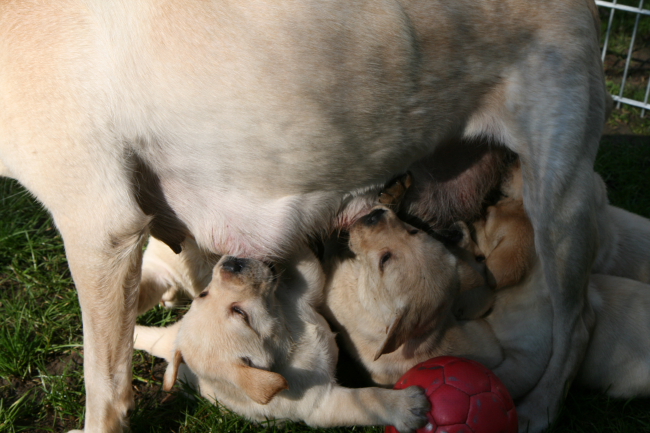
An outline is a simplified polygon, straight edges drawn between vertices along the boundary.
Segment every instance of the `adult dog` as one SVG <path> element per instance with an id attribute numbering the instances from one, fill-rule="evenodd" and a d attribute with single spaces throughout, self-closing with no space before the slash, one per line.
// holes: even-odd
<path id="1" fill-rule="evenodd" d="M 553 353 L 539 382 L 519 407 L 521 417 L 552 420 L 586 345 L 592 315 L 584 293 L 595 244 L 591 172 L 606 111 L 606 94 L 599 52 L 597 11 L 592 0 L 458 0 L 276 1 L 114 0 L 0 1 L 0 173 L 17 178 L 49 209 L 62 235 L 83 312 L 87 431 L 121 431 L 133 402 L 130 388 L 132 336 L 136 313 L 142 244 L 149 231 L 177 251 L 189 235 L 206 251 L 262 258 L 285 258 L 298 242 L 328 223 L 347 195 L 382 182 L 451 137 L 493 136 L 521 156 L 525 183 L 525 204 L 533 222 L 541 263 L 538 276 L 548 286 L 553 312 Z"/>

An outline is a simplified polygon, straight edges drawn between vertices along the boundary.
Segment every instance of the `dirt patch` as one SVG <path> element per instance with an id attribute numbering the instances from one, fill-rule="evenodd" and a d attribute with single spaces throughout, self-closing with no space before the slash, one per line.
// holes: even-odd
<path id="1" fill-rule="evenodd" d="M 83 358 L 80 353 L 74 351 L 69 354 L 64 356 L 57 357 L 46 366 L 47 374 L 59 376 L 68 371 L 76 369 L 83 368 Z"/>

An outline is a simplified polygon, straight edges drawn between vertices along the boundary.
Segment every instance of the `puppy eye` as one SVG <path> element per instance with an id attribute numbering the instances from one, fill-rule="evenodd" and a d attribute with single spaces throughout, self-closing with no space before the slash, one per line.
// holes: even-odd
<path id="1" fill-rule="evenodd" d="M 418 231 L 420 230 L 413 228 L 415 229 L 411 229 L 407 232 L 411 235 L 414 235 L 420 232 Z"/>
<path id="2" fill-rule="evenodd" d="M 486 258 L 484 255 L 479 255 L 475 257 L 475 258 L 478 263 L 482 263 L 485 262 Z"/>
<path id="3" fill-rule="evenodd" d="M 252 362 L 250 358 L 248 357 L 240 357 L 241 360 L 244 364 L 245 365 L 249 367 L 252 367 Z"/>
<path id="4" fill-rule="evenodd" d="M 385 265 L 392 257 L 392 253 L 390 252 L 385 252 L 381 257 L 379 265 L 380 270 L 383 271 Z"/>
<path id="5" fill-rule="evenodd" d="M 202 292 L 198 295 L 199 298 L 203 298 L 207 296 L 208 295 L 208 291 L 207 290 Z"/>
<path id="6" fill-rule="evenodd" d="M 236 314 L 240 316 L 247 322 L 248 322 L 248 316 L 246 312 L 239 306 L 238 305 L 234 305 L 231 307 L 231 311 L 235 314 Z"/>

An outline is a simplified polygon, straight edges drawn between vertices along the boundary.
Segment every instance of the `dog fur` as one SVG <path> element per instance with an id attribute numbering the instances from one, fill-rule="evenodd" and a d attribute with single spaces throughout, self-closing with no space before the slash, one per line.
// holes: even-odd
<path id="1" fill-rule="evenodd" d="M 596 212 L 598 232 L 598 248 L 596 258 L 592 267 L 592 273 L 622 277 L 650 284 L 650 220 L 639 215 L 609 204 L 606 185 L 599 173 L 594 173 L 594 182 L 597 200 L 596 205 Z M 523 179 L 519 162 L 515 162 L 511 167 L 502 188 L 504 196 L 513 199 L 511 206 L 515 206 L 523 201 Z M 527 244 L 532 241 L 532 229 L 520 231 L 526 236 L 531 236 L 523 242 Z M 491 251 L 495 247 L 484 241 L 481 246 L 485 250 Z M 493 245 L 499 244 L 501 238 L 494 233 Z M 507 269 L 507 266 L 492 266 L 488 263 L 488 268 L 500 268 Z M 498 225 L 508 226 L 499 220 Z M 511 257 L 512 261 L 516 262 L 517 258 Z M 523 216 L 528 222 L 528 217 Z"/>
<path id="2" fill-rule="evenodd" d="M 499 1 L 376 0 L 359 2 L 302 0 L 263 1 L 127 0 L 2 0 L 0 12 L 0 170 L 21 182 L 51 213 L 62 237 L 82 308 L 87 431 L 121 431 L 128 411 L 132 407 L 131 378 L 132 333 L 138 306 L 142 247 L 150 232 L 178 252 L 188 236 L 206 253 L 285 259 L 301 241 L 330 224 L 346 199 L 386 180 L 453 137 L 494 139 L 521 156 L 525 185 L 524 201 L 535 230 L 535 245 L 540 258 L 537 279 L 544 282 L 551 298 L 553 352 L 542 377 L 518 408 L 521 419 L 554 419 L 566 383 L 576 374 L 594 318 L 585 294 L 596 243 L 595 199 L 591 173 L 606 112 L 607 100 L 599 47 L 597 9 L 591 0 Z M 530 425 L 535 432 L 545 425 Z"/>
<path id="3" fill-rule="evenodd" d="M 608 241 L 601 244 L 597 257 L 608 257 L 609 261 L 594 263 L 594 273 L 608 270 L 611 263 L 627 263 L 632 265 L 617 267 L 614 275 L 596 274 L 591 276 L 588 288 L 589 300 L 595 311 L 596 321 L 578 377 L 578 382 L 584 386 L 601 390 L 615 397 L 630 397 L 650 395 L 650 297 L 650 287 L 647 280 L 647 268 L 650 264 L 647 247 L 649 241 L 646 234 L 650 233 L 650 220 L 606 204 L 606 192 L 600 176 L 594 173 L 595 181 L 603 186 L 603 206 L 598 212 L 600 238 Z M 509 304 L 513 294 L 523 295 L 522 288 L 530 283 L 529 274 L 538 261 L 535 256 L 532 229 L 516 190 L 510 189 L 510 196 L 489 209 L 485 220 L 473 225 L 478 245 L 469 246 L 485 256 L 488 269 L 496 281 L 497 292 L 494 310 L 486 318 L 502 343 L 505 335 L 518 337 L 521 342 L 537 337 L 538 346 L 512 345 L 511 353 L 523 354 L 530 360 L 550 357 L 551 337 L 548 315 L 551 311 L 537 300 L 528 304 L 528 308 Z M 502 318 L 512 316 L 514 311 L 521 315 L 520 320 L 504 322 Z M 625 233 L 638 232 L 636 237 L 621 235 L 621 229 Z M 522 363 L 521 368 L 535 364 L 531 362 Z M 518 171 L 515 167 L 514 179 Z M 510 338 L 511 344 L 517 340 Z"/>
<path id="4" fill-rule="evenodd" d="M 320 264 L 313 254 L 305 249 L 294 265 L 285 270 L 278 279 L 263 262 L 225 256 L 217 263 L 211 283 L 194 301 L 182 320 L 166 328 L 135 327 L 135 347 L 166 359 L 169 363 L 164 382 L 165 390 L 171 390 L 183 362 L 188 368 L 181 372 L 183 379 L 198 386 L 202 395 L 254 421 L 283 420 L 305 421 L 309 425 L 319 427 L 384 424 L 393 425 L 401 432 L 411 432 L 427 423 L 426 412 L 431 408 L 422 389 L 411 387 L 402 391 L 373 388 L 349 389 L 335 384 L 334 373 L 338 351 L 333 334 L 316 308 L 322 300 L 324 280 Z"/>
<path id="5" fill-rule="evenodd" d="M 484 277 L 466 262 L 455 255 L 441 242 L 400 220 L 392 210 L 379 206 L 367 216 L 361 219 L 350 228 L 350 248 L 355 257 L 341 259 L 334 257 L 326 268 L 328 277 L 325 292 L 324 315 L 341 336 L 347 350 L 366 367 L 375 383 L 384 386 L 392 386 L 412 366 L 433 357 L 452 354 L 476 359 L 490 367 L 498 364 L 503 356 L 496 339 L 487 325 L 480 321 L 458 321 L 454 315 L 455 298 L 465 291 L 485 284 Z"/>
<path id="6" fill-rule="evenodd" d="M 452 253 L 443 249 L 433 250 L 421 247 L 422 242 L 437 246 L 434 239 L 418 239 L 414 230 L 387 210 L 370 227 L 363 218 L 350 230 L 350 245 L 355 257 L 335 261 L 326 291 L 326 315 L 341 334 L 346 348 L 368 371 L 375 382 L 385 386 L 394 384 L 408 368 L 433 356 L 448 355 L 463 356 L 477 360 L 494 370 L 517 401 L 533 388 L 543 373 L 552 351 L 552 313 L 549 294 L 534 276 L 539 263 L 535 253 L 532 227 L 519 200 L 507 198 L 488 209 L 485 220 L 477 222 L 474 227 L 477 244 L 472 241 L 467 228 L 461 244 L 479 257 L 483 256 L 497 288 L 496 297 L 488 314 L 482 318 L 466 321 L 457 321 L 450 307 L 458 293 L 458 281 L 450 277 L 454 269 Z M 596 321 L 578 377 L 582 385 L 598 389 L 616 397 L 630 397 L 650 394 L 650 285 L 630 279 L 605 275 L 592 275 L 587 295 L 596 315 Z M 378 265 L 388 250 L 395 259 L 394 267 Z M 385 340 L 394 341 L 396 332 L 399 336 L 395 344 L 387 345 Z M 525 421 L 519 424 L 523 432 L 529 427 Z M 399 320 L 403 310 L 408 320 Z"/>

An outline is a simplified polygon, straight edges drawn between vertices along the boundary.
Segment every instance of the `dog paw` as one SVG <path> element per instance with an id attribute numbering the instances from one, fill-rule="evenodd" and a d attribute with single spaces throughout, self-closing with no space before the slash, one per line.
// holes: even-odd
<path id="1" fill-rule="evenodd" d="M 412 175 L 408 172 L 390 180 L 384 187 L 382 191 L 379 193 L 378 202 L 392 208 L 397 208 L 406 192 L 412 183 Z"/>
<path id="2" fill-rule="evenodd" d="M 526 400 L 517 406 L 517 411 L 519 427 L 518 431 L 526 433 L 540 433 L 547 429 L 551 424 L 554 418 L 550 416 L 548 408 L 544 405 L 528 404 L 530 402 Z"/>
<path id="3" fill-rule="evenodd" d="M 412 386 L 402 390 L 396 391 L 402 393 L 400 403 L 393 423 L 391 424 L 401 433 L 411 433 L 427 424 L 428 420 L 427 415 L 431 408 L 430 403 L 422 388 L 416 386 Z"/>

